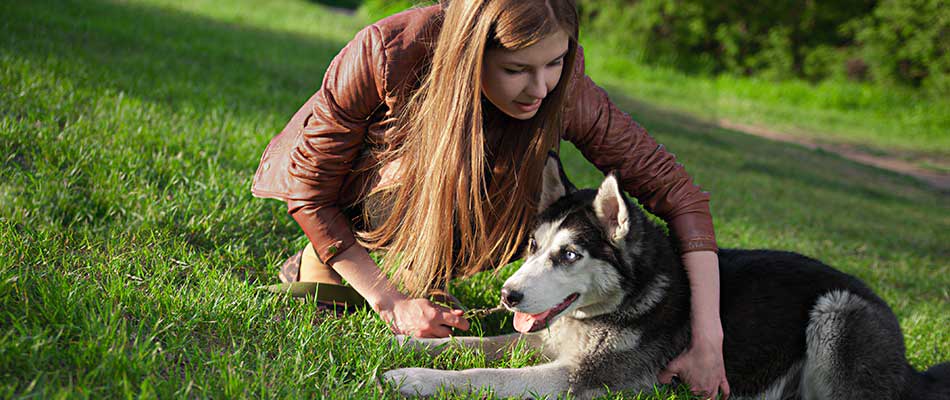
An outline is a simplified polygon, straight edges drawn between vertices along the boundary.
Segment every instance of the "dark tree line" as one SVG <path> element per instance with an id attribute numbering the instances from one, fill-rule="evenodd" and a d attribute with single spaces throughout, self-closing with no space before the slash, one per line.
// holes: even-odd
<path id="1" fill-rule="evenodd" d="M 724 73 L 780 79 L 801 78 L 816 81 L 832 78 L 843 78 L 922 87 L 935 93 L 950 93 L 950 0 L 843 0 L 829 1 L 807 0 L 777 0 L 766 2 L 755 2 L 732 0 L 578 0 L 587 34 L 606 40 L 619 52 L 645 63 L 671 66 L 692 72 L 709 73 Z"/>

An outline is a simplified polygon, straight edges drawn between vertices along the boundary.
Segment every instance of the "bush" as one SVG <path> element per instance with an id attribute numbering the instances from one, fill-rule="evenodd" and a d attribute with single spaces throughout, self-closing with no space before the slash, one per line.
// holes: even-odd
<path id="1" fill-rule="evenodd" d="M 946 95 L 950 93 L 950 8 L 945 0 L 884 0 L 874 9 L 873 13 L 850 24 L 846 28 L 852 31 L 860 44 L 861 53 L 869 65 L 871 74 L 875 80 L 884 83 L 898 83 L 921 87 L 934 94 Z"/>
<path id="2" fill-rule="evenodd" d="M 844 80 L 849 79 L 859 81 L 866 80 L 868 67 L 865 61 L 857 55 L 853 47 L 837 47 L 826 45 L 818 45 L 805 54 L 802 67 L 802 77 L 812 82 L 816 82 L 829 79 L 834 80 Z"/>
<path id="3" fill-rule="evenodd" d="M 424 6 L 434 4 L 436 1 L 418 0 L 365 0 L 359 8 L 359 13 L 367 19 L 371 21 L 376 21 L 409 8 L 417 6 Z"/>
<path id="4" fill-rule="evenodd" d="M 580 0 L 581 11 L 588 32 L 607 38 L 610 44 L 648 64 L 671 66 L 691 72 L 728 73 L 742 75 L 757 75 L 775 79 L 798 77 L 831 76 L 834 71 L 844 71 L 845 58 L 841 55 L 832 57 L 834 48 L 845 46 L 852 42 L 852 36 L 840 28 L 843 24 L 869 13 L 875 4 L 873 0 L 847 0 L 832 2 L 804 2 L 794 1 L 750 2 L 734 0 Z M 836 66 L 816 66 L 819 61 L 835 62 Z"/>

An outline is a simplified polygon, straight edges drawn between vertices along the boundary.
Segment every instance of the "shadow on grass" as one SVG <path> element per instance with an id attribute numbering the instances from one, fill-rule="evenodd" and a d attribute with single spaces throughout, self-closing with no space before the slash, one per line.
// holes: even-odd
<path id="1" fill-rule="evenodd" d="M 109 88 L 137 97 L 169 105 L 176 109 L 200 109 L 210 105 L 225 105 L 234 113 L 249 113 L 262 116 L 274 114 L 290 116 L 319 86 L 325 67 L 344 43 L 311 37 L 226 23 L 174 10 L 143 5 L 92 0 L 59 2 L 53 1 L 12 2 L 0 7 L 3 11 L 0 50 L 73 77 L 76 72 L 81 73 L 73 83 L 91 89 Z"/>

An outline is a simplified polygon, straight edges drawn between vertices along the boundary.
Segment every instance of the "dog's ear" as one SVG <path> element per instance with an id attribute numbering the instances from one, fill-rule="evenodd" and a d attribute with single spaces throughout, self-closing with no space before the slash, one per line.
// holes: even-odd
<path id="1" fill-rule="evenodd" d="M 542 175 L 542 188 L 538 208 L 539 213 L 546 209 L 559 199 L 564 196 L 575 191 L 576 189 L 571 182 L 567 180 L 559 159 L 555 153 L 551 152 L 548 157 Z"/>
<path id="2" fill-rule="evenodd" d="M 608 175 L 599 188 L 593 204 L 594 208 L 595 214 L 600 222 L 604 226 L 610 240 L 617 244 L 624 243 L 627 234 L 630 230 L 630 221 L 628 208 L 615 176 L 612 173 Z"/>

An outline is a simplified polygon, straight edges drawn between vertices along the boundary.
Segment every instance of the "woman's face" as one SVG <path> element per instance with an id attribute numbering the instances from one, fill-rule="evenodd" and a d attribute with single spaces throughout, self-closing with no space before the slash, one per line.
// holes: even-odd
<path id="1" fill-rule="evenodd" d="M 482 91 L 485 97 L 500 110 L 511 117 L 522 120 L 530 119 L 536 114 L 543 100 L 556 86 L 560 78 L 569 42 L 568 36 L 562 30 L 546 37 L 537 43 L 524 49 L 513 51 L 505 49 L 490 49 L 485 52 L 483 67 Z"/>

